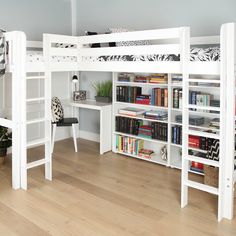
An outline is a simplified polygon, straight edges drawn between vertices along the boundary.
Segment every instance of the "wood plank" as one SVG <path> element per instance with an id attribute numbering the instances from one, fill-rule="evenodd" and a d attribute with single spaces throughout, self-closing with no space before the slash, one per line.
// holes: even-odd
<path id="1" fill-rule="evenodd" d="M 40 166 L 29 171 L 29 191 L 14 191 L 10 188 L 11 180 L 11 162 L 9 157 L 0 170 L 1 185 L 0 190 L 0 231 L 2 235 L 12 236 L 19 235 L 57 235 L 114 236 L 127 236 L 146 235 L 150 236 L 187 235 L 210 236 L 217 235 L 232 236 L 236 234 L 236 220 L 217 222 L 216 216 L 217 204 L 217 198 L 207 193 L 204 193 L 190 189 L 190 205 L 184 209 L 180 209 L 180 171 L 164 167 L 154 164 L 110 153 L 100 156 L 98 143 L 80 140 L 78 153 L 74 152 L 72 138 L 55 144 L 55 151 L 53 157 L 53 182 L 44 180 L 44 168 Z M 35 157 L 44 155 L 42 146 L 28 150 L 29 161 L 36 161 Z M 202 177 L 193 175 L 194 180 L 202 181 Z"/>

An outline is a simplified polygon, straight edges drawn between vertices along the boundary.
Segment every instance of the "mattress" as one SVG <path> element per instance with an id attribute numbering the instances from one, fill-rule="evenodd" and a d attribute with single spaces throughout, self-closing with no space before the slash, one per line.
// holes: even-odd
<path id="1" fill-rule="evenodd" d="M 27 51 L 27 62 L 31 63 L 44 62 L 43 52 L 37 51 Z M 53 56 L 52 58 L 52 62 L 77 62 L 77 58 L 73 56 Z"/>
<path id="2" fill-rule="evenodd" d="M 87 62 L 90 61 L 94 62 L 97 61 L 103 62 L 105 61 L 109 62 L 110 60 L 111 62 L 118 61 L 180 61 L 180 55 L 170 54 L 154 54 L 150 55 L 126 55 L 106 56 L 93 57 L 87 56 L 82 58 L 82 60 Z M 196 47 L 190 49 L 190 61 L 219 61 L 220 59 L 220 48 L 218 47 L 202 48 L 196 48 Z"/>

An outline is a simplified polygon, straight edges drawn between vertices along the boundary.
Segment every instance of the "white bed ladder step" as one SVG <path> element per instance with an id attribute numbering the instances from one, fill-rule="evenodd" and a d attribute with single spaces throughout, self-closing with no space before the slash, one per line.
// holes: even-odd
<path id="1" fill-rule="evenodd" d="M 21 188 L 26 189 L 28 188 L 27 183 L 27 172 L 28 170 L 38 166 L 45 165 L 45 178 L 48 180 L 52 180 L 52 168 L 51 145 L 51 75 L 46 73 L 38 75 L 31 76 L 26 76 L 26 84 L 28 80 L 36 80 L 40 81 L 38 84 L 42 89 L 41 80 L 44 84 L 43 88 L 43 97 L 38 97 L 26 99 L 27 94 L 25 97 L 25 110 L 28 103 L 39 102 L 44 102 L 44 107 L 43 111 L 44 115 L 45 116 L 29 120 L 26 120 L 25 116 L 24 129 L 24 134 L 25 138 L 22 144 L 22 148 L 21 171 Z M 33 148 L 37 146 L 41 146 L 42 144 L 44 148 L 44 158 L 36 161 L 28 162 L 27 151 L 28 148 Z M 37 139 L 27 142 L 27 134 L 26 130 L 33 124 L 38 126 L 39 124 L 40 130 L 44 129 L 39 139 Z M 40 108 L 40 112 L 43 110 Z M 33 151 L 37 153 L 37 150 Z"/>
<path id="2" fill-rule="evenodd" d="M 43 159 L 35 161 L 28 163 L 27 164 L 27 169 L 29 169 L 43 165 L 47 163 L 47 160 L 46 159 Z"/>

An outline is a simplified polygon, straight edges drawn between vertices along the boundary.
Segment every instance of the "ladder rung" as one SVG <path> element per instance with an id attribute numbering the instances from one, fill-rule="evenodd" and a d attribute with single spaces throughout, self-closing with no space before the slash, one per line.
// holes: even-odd
<path id="1" fill-rule="evenodd" d="M 187 160 L 196 162 L 208 165 L 210 165 L 215 167 L 219 167 L 219 162 L 217 161 L 215 161 L 204 158 L 191 155 L 187 156 L 184 158 Z"/>
<path id="2" fill-rule="evenodd" d="M 206 106 L 191 105 L 190 104 L 186 107 L 189 108 L 194 109 L 198 109 L 210 111 L 220 111 L 220 107 Z"/>
<path id="3" fill-rule="evenodd" d="M 221 83 L 220 80 L 209 80 L 205 79 L 207 80 L 203 79 L 190 79 L 187 81 L 192 82 L 207 83 L 215 83 L 220 84 Z"/>
<path id="4" fill-rule="evenodd" d="M 45 159 L 40 159 L 42 160 L 38 160 L 33 162 L 27 163 L 27 169 L 30 169 L 38 166 L 43 165 L 47 163 L 47 160 Z"/>
<path id="5" fill-rule="evenodd" d="M 185 183 L 185 185 L 187 185 L 189 187 L 197 189 L 203 191 L 216 195 L 220 194 L 219 193 L 219 192 L 218 188 L 217 188 L 203 184 L 193 181 L 189 180 L 188 179 Z"/>
<path id="6" fill-rule="evenodd" d="M 50 140 L 43 138 L 45 139 L 39 139 L 31 141 L 27 143 L 27 147 L 37 146 L 40 145 L 44 144 Z"/>
<path id="7" fill-rule="evenodd" d="M 45 99 L 45 97 L 38 97 L 40 98 L 34 98 L 28 99 L 25 101 L 29 102 L 33 102 L 46 100 Z"/>
<path id="8" fill-rule="evenodd" d="M 198 131 L 190 130 L 186 133 L 190 135 L 200 136 L 208 138 L 219 139 L 219 135 L 217 134 L 204 132 Z"/>
<path id="9" fill-rule="evenodd" d="M 36 79 L 34 80 L 39 79 L 46 79 L 46 77 L 44 76 L 27 76 L 26 79 L 29 80 L 33 80 Z"/>
<path id="10" fill-rule="evenodd" d="M 44 118 L 40 118 L 38 119 L 29 120 L 25 123 L 30 124 L 32 124 L 44 122 L 47 120 Z"/>

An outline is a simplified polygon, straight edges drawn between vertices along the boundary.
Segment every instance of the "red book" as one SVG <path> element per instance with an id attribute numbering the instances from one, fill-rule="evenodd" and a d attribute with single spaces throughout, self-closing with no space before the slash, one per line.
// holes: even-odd
<path id="1" fill-rule="evenodd" d="M 204 165 L 201 163 L 196 162 L 192 161 L 191 166 L 195 168 L 202 169 L 204 168 Z"/>

